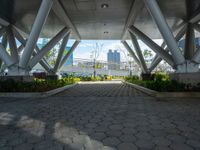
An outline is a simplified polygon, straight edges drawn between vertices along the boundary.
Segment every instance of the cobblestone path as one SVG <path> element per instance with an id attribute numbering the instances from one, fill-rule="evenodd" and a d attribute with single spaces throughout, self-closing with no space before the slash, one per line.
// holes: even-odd
<path id="1" fill-rule="evenodd" d="M 146 94 L 142 93 L 142 92 L 135 89 L 128 85 L 120 83 L 122 82 L 120 81 L 111 81 L 109 82 L 102 82 L 90 83 L 92 82 L 83 83 L 79 85 L 60 94 L 58 94 L 59 96 L 72 97 L 81 97 L 79 96 L 88 97 L 93 97 L 91 96 L 98 97 L 127 97 L 142 96 L 146 96 Z"/>

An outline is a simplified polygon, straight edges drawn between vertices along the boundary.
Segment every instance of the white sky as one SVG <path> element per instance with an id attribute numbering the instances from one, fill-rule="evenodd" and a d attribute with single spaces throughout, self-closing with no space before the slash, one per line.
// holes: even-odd
<path id="1" fill-rule="evenodd" d="M 119 51 L 121 55 L 121 59 L 122 61 L 126 61 L 126 57 L 124 55 L 126 54 L 127 56 L 127 51 L 124 47 L 119 40 L 103 40 L 83 40 L 79 45 L 74 52 L 74 58 L 89 59 L 91 59 L 91 52 L 93 51 L 95 43 L 103 44 L 103 47 L 99 57 L 98 60 L 102 60 L 106 61 L 107 59 L 107 53 L 109 49 L 113 50 L 117 50 Z M 147 49 L 151 50 L 144 44 L 144 43 L 139 40 L 139 44 L 142 50 Z M 162 40 L 154 40 L 157 44 L 161 45 L 162 44 Z M 70 40 L 68 46 L 71 46 L 74 41 Z M 131 47 L 132 47 L 131 41 L 127 41 Z"/>

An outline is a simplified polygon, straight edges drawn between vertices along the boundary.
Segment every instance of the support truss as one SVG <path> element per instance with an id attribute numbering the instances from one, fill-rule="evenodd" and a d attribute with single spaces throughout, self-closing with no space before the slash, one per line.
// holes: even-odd
<path id="1" fill-rule="evenodd" d="M 163 37 L 169 49 L 172 54 L 173 59 L 176 65 L 183 64 L 185 61 L 185 59 L 181 53 L 172 33 L 171 30 L 168 25 L 158 5 L 156 0 L 144 0 L 144 2 L 152 17 L 157 25 L 159 30 Z"/>

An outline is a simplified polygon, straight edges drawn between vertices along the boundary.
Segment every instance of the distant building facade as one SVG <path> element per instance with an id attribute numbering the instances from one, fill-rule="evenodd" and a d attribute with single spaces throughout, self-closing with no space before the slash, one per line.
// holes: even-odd
<path id="1" fill-rule="evenodd" d="M 120 69 L 120 54 L 121 53 L 117 52 L 117 50 L 111 51 L 113 50 L 109 50 L 107 54 L 108 68 L 110 70 L 116 70 Z"/>
<path id="2" fill-rule="evenodd" d="M 180 41 L 179 42 L 178 44 L 181 49 L 184 49 L 185 47 L 185 39 L 184 39 Z M 200 37 L 196 38 L 195 39 L 195 44 L 197 49 L 199 49 L 200 47 Z"/>

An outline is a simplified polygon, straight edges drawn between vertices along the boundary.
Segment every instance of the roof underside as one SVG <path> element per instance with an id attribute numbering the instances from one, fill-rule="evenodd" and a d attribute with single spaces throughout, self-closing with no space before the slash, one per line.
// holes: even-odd
<path id="1" fill-rule="evenodd" d="M 139 11 L 135 11 L 135 19 L 128 25 L 133 24 L 149 36 L 154 39 L 161 38 L 156 26 L 148 12 L 145 7 L 142 0 L 58 0 L 64 10 L 79 33 L 82 39 L 116 39 L 120 40 L 125 32 L 125 39 L 128 39 L 129 37 L 126 31 L 127 20 L 129 20 L 130 12 L 138 7 L 140 7 Z M 5 20 L 13 24 L 21 30 L 26 33 L 30 33 L 30 30 L 35 18 L 41 2 L 41 0 L 0 0 L 0 17 Z M 183 20 L 187 20 L 187 17 L 192 15 L 199 10 L 200 4 L 200 0 L 157 0 L 160 7 L 163 13 L 167 20 L 170 27 L 175 31 Z M 51 37 L 53 36 L 66 25 L 63 20 L 57 17 L 53 10 L 51 10 L 46 23 L 42 31 L 41 36 L 44 37 Z M 100 6 L 105 3 L 109 5 L 109 7 L 104 9 Z M 71 38 L 76 38 L 73 33 Z M 138 3 L 141 6 L 134 5 Z"/>

